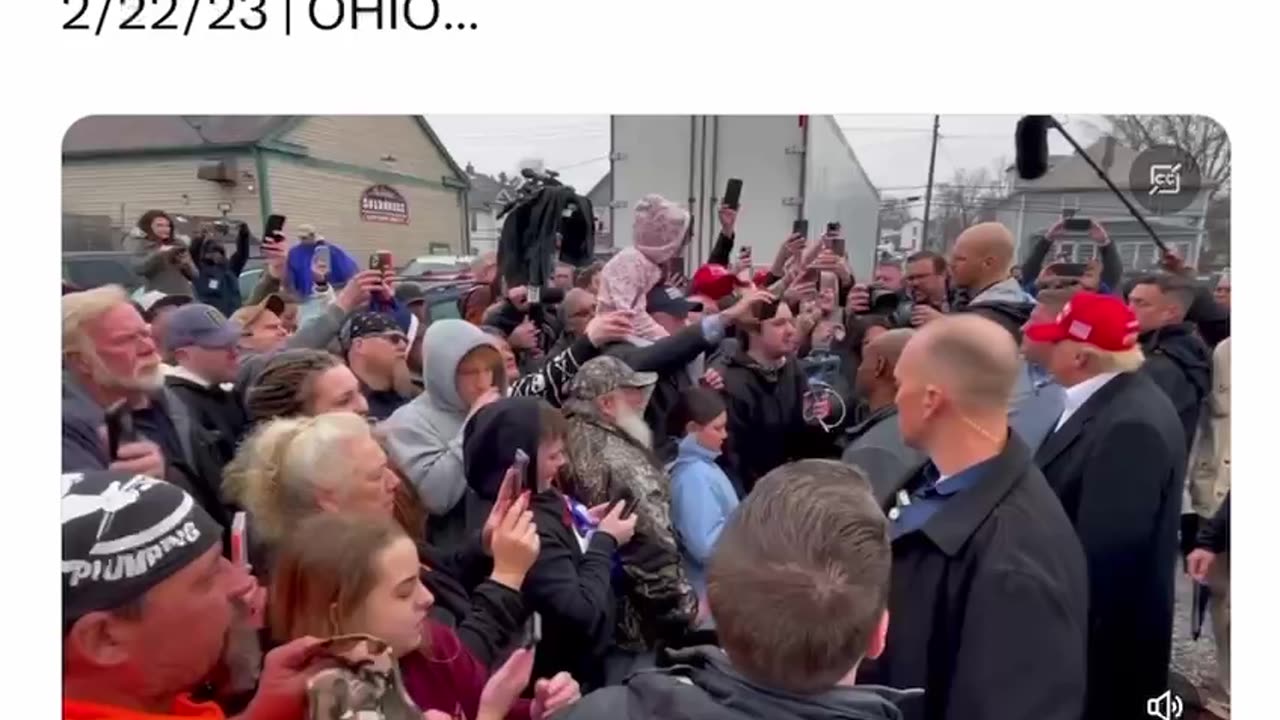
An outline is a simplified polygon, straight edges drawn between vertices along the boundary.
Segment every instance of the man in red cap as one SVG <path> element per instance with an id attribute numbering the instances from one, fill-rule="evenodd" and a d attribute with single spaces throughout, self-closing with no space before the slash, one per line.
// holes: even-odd
<path id="1" fill-rule="evenodd" d="M 1138 343 L 1139 324 L 1132 311 L 1118 297 L 1077 291 L 1053 321 L 1029 322 L 1024 328 L 1027 354 L 1042 364 L 1065 389 L 1064 410 L 1055 428 L 1038 450 L 1035 458 L 1073 523 L 1085 550 L 1090 578 L 1087 719 L 1142 717 L 1147 699 L 1158 697 L 1168 689 L 1179 515 L 1186 454 L 1181 423 L 1169 398 L 1141 369 L 1144 358 Z"/>

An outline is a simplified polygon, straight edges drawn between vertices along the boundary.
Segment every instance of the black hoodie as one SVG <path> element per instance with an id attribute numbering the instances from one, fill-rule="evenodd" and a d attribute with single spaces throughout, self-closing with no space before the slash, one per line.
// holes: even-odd
<path id="1" fill-rule="evenodd" d="M 770 369 L 760 365 L 743 349 L 739 348 L 736 353 L 724 359 L 717 369 L 723 379 L 728 421 L 728 437 L 724 451 L 727 473 L 741 495 L 749 493 L 758 479 L 777 467 L 791 461 L 805 458 L 834 456 L 836 436 L 804 420 L 803 407 L 809 384 L 795 357 L 788 357 L 780 368 Z"/>
<path id="2" fill-rule="evenodd" d="M 922 696 L 923 691 L 901 691 L 881 686 L 861 685 L 834 688 L 810 695 L 800 695 L 761 686 L 745 678 L 733 669 L 724 653 L 717 648 L 697 647 L 668 653 L 676 664 L 668 669 L 642 671 L 629 678 L 624 686 L 610 687 L 591 693 L 557 715 L 557 720 L 899 720 L 904 716 L 897 706 Z"/>
<path id="3" fill-rule="evenodd" d="M 1211 386 L 1211 351 L 1198 334 L 1194 324 L 1187 322 L 1144 332 L 1138 337 L 1146 358 L 1143 369 L 1169 397 L 1178 413 L 1184 432 L 1188 452 L 1192 445 L 1203 402 Z"/>
<path id="4" fill-rule="evenodd" d="M 535 657 L 535 677 L 550 677 L 561 671 L 569 671 L 587 688 L 602 681 L 603 655 L 613 643 L 616 601 L 611 581 L 615 540 L 597 532 L 583 551 L 566 517 L 568 513 L 564 496 L 554 489 L 531 495 L 531 506 L 542 549 L 521 588 L 526 608 L 541 615 L 543 640 Z M 466 496 L 491 508 L 517 447 L 525 451 L 530 459 L 525 488 L 532 489 L 538 475 L 537 453 L 541 430 L 538 416 L 541 399 L 520 397 L 500 400 L 480 410 L 469 423 L 464 434 L 464 459 L 467 481 L 472 491 Z"/>
<path id="5" fill-rule="evenodd" d="M 539 554 L 522 587 L 525 604 L 542 618 L 542 640 L 535 657 L 533 678 L 549 678 L 562 671 L 568 672 L 588 691 L 603 684 L 604 655 L 613 646 L 617 600 L 612 581 L 616 541 L 609 535 L 597 532 L 592 535 L 584 550 L 572 525 L 565 496 L 555 489 L 533 495 L 532 508 L 540 542 Z"/>

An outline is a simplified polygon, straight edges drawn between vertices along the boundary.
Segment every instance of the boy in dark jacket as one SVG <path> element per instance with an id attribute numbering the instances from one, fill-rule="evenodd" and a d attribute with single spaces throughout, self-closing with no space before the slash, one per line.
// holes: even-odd
<path id="1" fill-rule="evenodd" d="M 240 308 L 242 301 L 238 278 L 248 260 L 250 235 L 248 225 L 241 223 L 237 234 L 235 252 L 228 261 L 225 249 L 220 241 L 209 238 L 203 230 L 192 239 L 191 256 L 196 259 L 197 276 L 194 283 L 195 291 L 199 301 L 217 308 L 227 317 Z"/>
<path id="2" fill-rule="evenodd" d="M 509 492 L 532 491 L 530 505 L 540 541 L 539 555 L 521 587 L 526 606 L 541 617 L 542 639 L 535 657 L 534 677 L 551 677 L 562 671 L 571 673 L 585 688 L 603 685 L 604 655 L 613 645 L 616 602 L 612 579 L 617 547 L 628 542 L 635 531 L 636 515 L 623 519 L 623 503 L 589 509 L 560 491 L 557 479 L 567 462 L 564 449 L 567 424 L 563 414 L 541 399 L 520 397 L 496 401 L 473 430 L 486 436 L 472 439 L 473 449 L 478 442 L 488 448 L 495 462 L 472 468 L 472 472 L 491 473 L 508 464 L 517 447 L 531 458 L 524 477 Z"/>
<path id="3" fill-rule="evenodd" d="M 862 659 L 874 658 L 883 652 L 889 619 L 886 609 L 891 561 L 886 519 L 871 496 L 869 485 L 857 470 L 833 461 L 807 460 L 783 466 L 764 477 L 725 526 L 707 570 L 709 602 L 722 647 L 697 647 L 671 652 L 669 669 L 636 673 L 622 686 L 598 690 L 563 711 L 557 720 L 691 718 L 714 720 L 819 720 L 826 717 L 853 720 L 901 720 L 898 704 L 921 694 L 853 683 Z"/>
<path id="4" fill-rule="evenodd" d="M 214 307 L 197 303 L 182 306 L 171 313 L 163 340 L 165 355 L 176 364 L 166 377 L 165 384 L 186 407 L 197 424 L 211 434 L 212 446 L 220 465 L 230 462 L 248 425 L 248 417 L 239 395 L 231 389 L 238 368 L 237 345 L 240 339 L 240 326 L 230 322 Z"/>

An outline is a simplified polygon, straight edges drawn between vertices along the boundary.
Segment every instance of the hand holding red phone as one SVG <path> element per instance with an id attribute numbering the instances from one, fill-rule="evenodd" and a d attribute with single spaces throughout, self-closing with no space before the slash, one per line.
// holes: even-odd
<path id="1" fill-rule="evenodd" d="M 510 506 L 494 529 L 491 542 L 494 564 L 491 579 L 519 592 L 525 576 L 537 558 L 540 548 L 540 544 L 532 512 L 528 511 L 529 493 L 522 493 Z"/>
<path id="2" fill-rule="evenodd" d="M 383 274 L 378 270 L 365 270 L 356 274 L 339 292 L 334 302 L 349 314 L 370 301 L 373 293 L 383 288 Z"/>
<path id="3" fill-rule="evenodd" d="M 522 470 L 514 465 L 506 471 L 501 483 L 493 506 L 482 528 L 482 543 L 485 551 L 488 555 L 493 556 L 492 537 L 513 504 L 523 493 Z"/>

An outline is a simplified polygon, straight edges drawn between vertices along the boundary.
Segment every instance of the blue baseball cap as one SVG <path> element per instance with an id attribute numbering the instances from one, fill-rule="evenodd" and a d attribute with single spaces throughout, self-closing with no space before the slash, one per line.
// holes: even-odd
<path id="1" fill-rule="evenodd" d="M 646 296 L 646 308 L 649 313 L 660 312 L 668 314 L 678 319 L 685 319 L 690 312 L 699 312 L 703 309 L 701 303 L 689 301 L 681 291 L 674 287 L 659 284 L 649 291 Z"/>
<path id="2" fill-rule="evenodd" d="M 165 350 L 170 353 L 179 348 L 193 346 L 209 349 L 225 349 L 237 347 L 241 336 L 241 329 L 238 323 L 228 320 L 218 309 L 206 304 L 188 304 L 171 311 L 165 330 L 163 340 Z"/>

